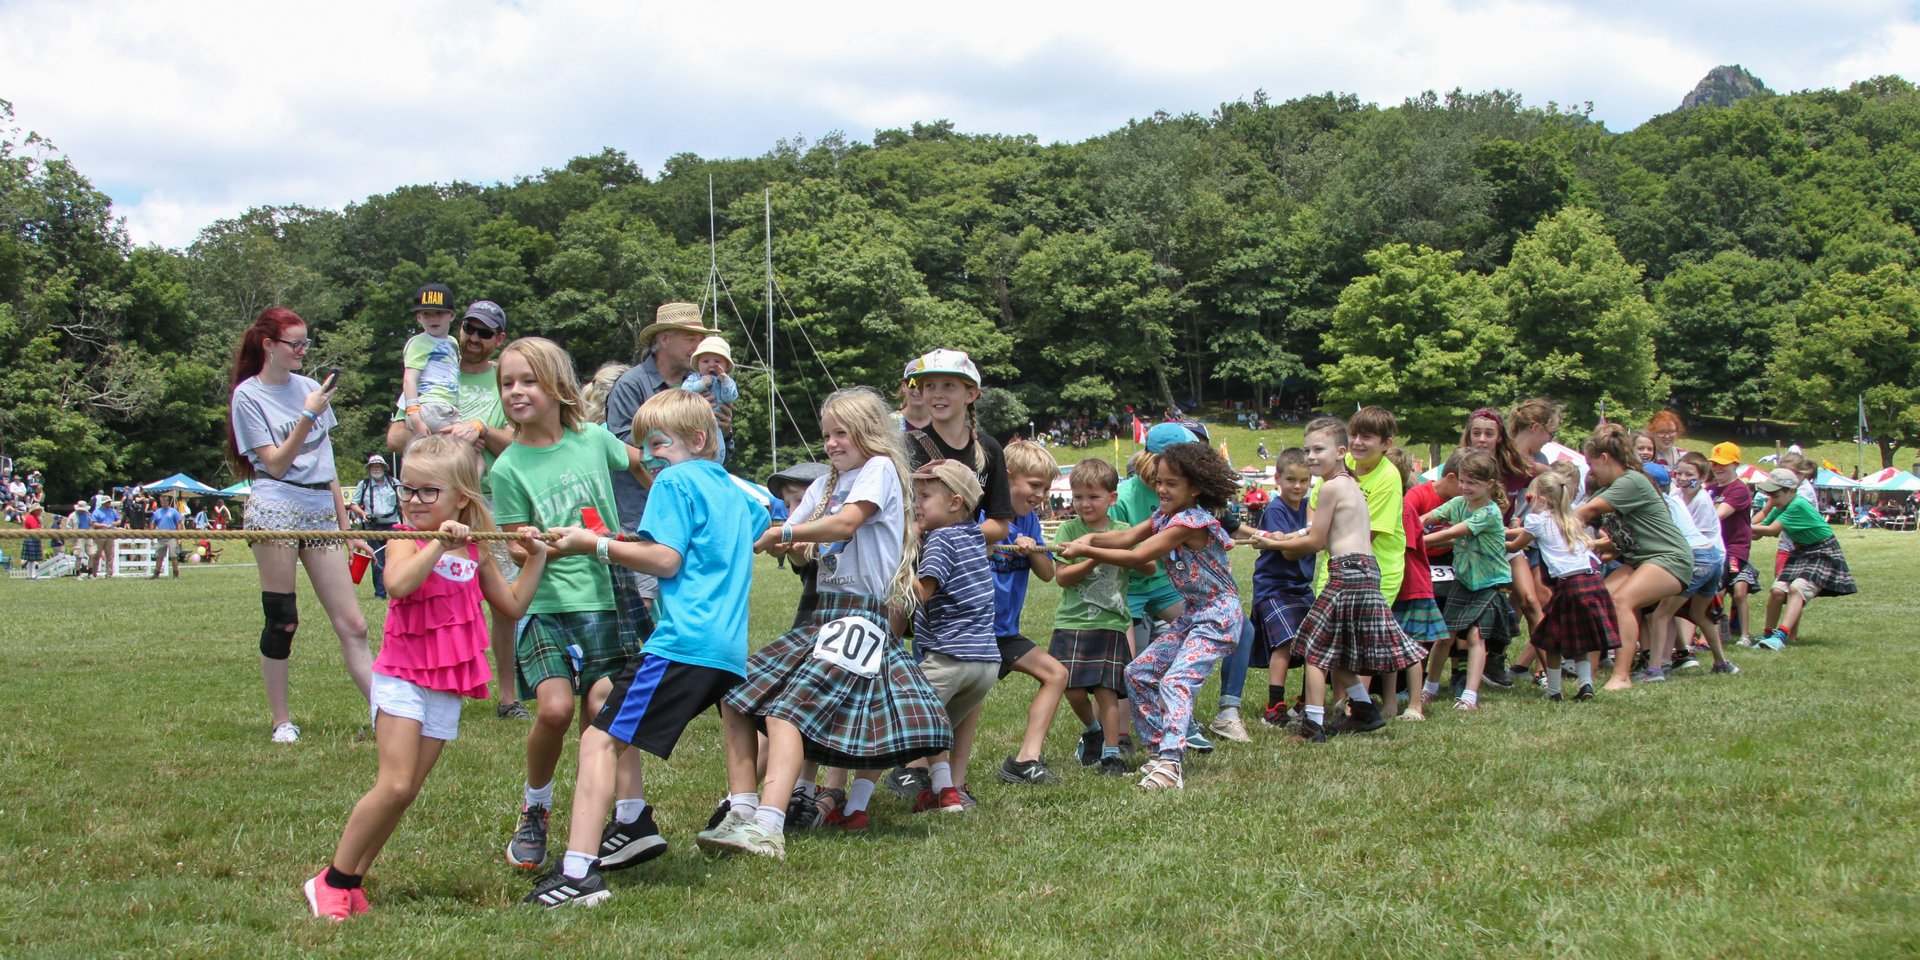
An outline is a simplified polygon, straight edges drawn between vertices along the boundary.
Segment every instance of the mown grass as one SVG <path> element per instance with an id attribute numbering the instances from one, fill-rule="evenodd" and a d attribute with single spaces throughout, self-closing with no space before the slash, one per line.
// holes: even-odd
<path id="1" fill-rule="evenodd" d="M 615 898 L 596 910 L 550 914 L 516 905 L 532 881 L 502 861 L 522 778 L 524 723 L 495 721 L 490 703 L 472 703 L 461 733 L 368 881 L 375 913 L 339 927 L 310 920 L 297 886 L 329 856 L 349 807 L 373 781 L 374 748 L 355 736 L 367 719 L 306 586 L 293 666 L 295 714 L 308 738 L 294 747 L 269 744 L 257 674 L 258 586 L 247 567 L 190 568 L 181 582 L 0 582 L 0 646 L 12 680 L 9 715 L 0 727 L 0 956 L 927 956 L 1403 955 L 1469 957 L 1909 955 L 1920 949 L 1920 761 L 1914 753 L 1911 693 L 1920 671 L 1910 587 L 1920 536 L 1842 533 L 1865 592 L 1815 606 L 1802 644 L 1782 654 L 1738 653 L 1739 677 L 1689 676 L 1584 704 L 1546 705 L 1532 689 L 1490 693 L 1485 709 L 1318 747 L 1286 745 L 1270 730 L 1190 764 L 1186 792 L 1151 796 L 1070 763 L 1076 725 L 1064 709 L 1047 750 L 1065 784 L 1022 789 L 993 782 L 990 769 L 1015 743 L 1032 683 L 1017 676 L 993 692 L 973 781 L 982 805 L 972 816 L 913 815 L 883 791 L 869 833 L 796 836 L 786 863 L 703 860 L 691 843 L 722 785 L 717 722 L 696 722 L 671 764 L 649 761 L 649 794 L 673 849 L 663 859 L 614 877 Z M 754 638 L 766 640 L 790 617 L 796 582 L 768 563 L 755 583 Z M 1057 591 L 1036 584 L 1025 624 L 1044 637 Z M 1257 701 L 1266 677 L 1255 670 L 1247 693 Z"/>

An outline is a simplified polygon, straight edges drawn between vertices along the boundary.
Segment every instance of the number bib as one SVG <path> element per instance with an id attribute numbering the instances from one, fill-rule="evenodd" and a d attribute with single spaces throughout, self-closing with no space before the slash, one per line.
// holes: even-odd
<path id="1" fill-rule="evenodd" d="M 1455 581 L 1455 574 L 1453 568 L 1449 565 L 1435 565 L 1431 568 L 1431 581 L 1437 583 Z"/>
<path id="2" fill-rule="evenodd" d="M 864 678 L 873 678 L 879 674 L 881 658 L 887 639 L 886 632 L 862 616 L 848 616 L 824 624 L 818 632 L 813 652 L 813 658 L 832 664 Z"/>

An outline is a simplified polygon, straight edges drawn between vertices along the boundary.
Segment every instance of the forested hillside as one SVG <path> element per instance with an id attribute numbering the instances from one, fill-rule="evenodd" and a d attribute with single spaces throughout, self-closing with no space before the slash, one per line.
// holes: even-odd
<path id="1" fill-rule="evenodd" d="M 1858 393 L 1885 459 L 1920 440 L 1920 297 L 1909 274 L 1920 254 L 1920 92 L 1899 77 L 1675 112 L 1615 135 L 1575 108 L 1527 106 L 1508 92 L 1429 94 L 1386 108 L 1339 94 L 1224 104 L 1209 115 L 1153 116 L 1084 143 L 1040 144 L 1032 136 L 964 133 L 941 121 L 876 132 L 867 143 L 834 133 L 739 160 L 679 155 L 649 173 L 612 149 L 503 184 L 406 185 L 338 211 L 264 207 L 209 225 L 187 250 L 132 247 L 112 217 L 109 201 L 49 143 L 0 119 L 0 451 L 47 472 L 54 495 L 182 471 L 217 480 L 229 351 L 239 328 L 264 306 L 283 303 L 307 317 L 317 342 L 310 366 L 340 366 L 343 463 L 375 449 L 400 378 L 408 293 L 429 279 L 505 306 L 511 335 L 549 335 L 572 351 L 584 377 L 605 360 L 633 360 L 634 334 L 664 299 L 701 299 L 708 273 L 708 182 L 715 199 L 723 326 L 744 366 L 764 352 L 763 191 L 770 191 L 780 393 L 806 432 L 830 383 L 893 385 L 904 360 L 938 345 L 968 349 L 996 387 L 984 416 L 998 431 L 1055 415 L 1228 399 L 1341 405 L 1381 399 L 1407 415 L 1415 442 L 1445 437 L 1471 407 L 1543 391 L 1570 403 L 1569 429 L 1670 404 L 1687 414 L 1800 421 L 1812 435 L 1852 435 Z M 736 465 L 748 472 L 767 461 L 764 375 L 743 372 Z M 783 418 L 782 445 L 799 440 Z"/>

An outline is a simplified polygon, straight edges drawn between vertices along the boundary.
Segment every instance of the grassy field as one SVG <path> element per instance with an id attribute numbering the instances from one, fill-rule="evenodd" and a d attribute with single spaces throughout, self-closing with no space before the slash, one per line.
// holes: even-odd
<path id="1" fill-rule="evenodd" d="M 1909 586 L 1920 546 L 1915 534 L 1842 532 L 1864 593 L 1816 605 L 1802 644 L 1780 654 L 1739 651 L 1739 677 L 1687 676 L 1584 704 L 1544 704 L 1535 690 L 1491 691 L 1483 710 L 1315 747 L 1285 744 L 1273 730 L 1191 763 L 1184 793 L 1152 796 L 1070 764 L 1077 727 L 1064 709 L 1047 749 L 1065 784 L 1021 789 L 992 781 L 991 768 L 1014 744 L 1031 684 L 1018 676 L 993 692 L 973 781 L 982 805 L 973 815 L 913 815 L 883 790 L 867 834 L 812 833 L 792 839 L 787 863 L 703 860 L 691 842 L 722 787 L 717 721 L 698 721 L 671 763 L 649 761 L 649 794 L 673 849 L 661 860 L 612 877 L 616 896 L 598 909 L 552 914 L 516 905 L 533 880 L 503 863 L 522 778 L 523 723 L 498 720 L 479 702 L 368 882 L 375 913 L 340 927 L 310 919 L 298 888 L 328 857 L 350 806 L 373 781 L 374 747 L 355 738 L 367 718 L 317 606 L 302 584 L 303 625 L 293 658 L 295 715 L 308 737 L 294 746 L 271 745 L 257 671 L 258 589 L 249 567 L 191 568 L 180 582 L 0 582 L 0 648 L 15 680 L 0 738 L 0 956 L 731 956 L 1338 956 L 1889 956 L 1920 952 L 1920 756 L 1913 748 L 1912 692 L 1920 671 Z M 795 579 L 767 565 L 753 603 L 754 638 L 768 639 L 791 614 Z M 1036 587 L 1027 632 L 1044 636 L 1058 591 Z M 1254 670 L 1247 693 L 1257 702 L 1266 676 Z M 570 751 L 560 793 L 570 798 Z"/>

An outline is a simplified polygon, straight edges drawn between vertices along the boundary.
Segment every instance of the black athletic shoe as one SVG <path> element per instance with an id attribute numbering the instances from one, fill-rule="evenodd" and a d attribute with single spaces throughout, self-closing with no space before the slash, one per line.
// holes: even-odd
<path id="1" fill-rule="evenodd" d="M 897 767 L 883 777 L 881 782 L 888 790 L 909 803 L 915 802 L 923 790 L 931 790 L 931 780 L 927 770 L 910 767 Z"/>
<path id="2" fill-rule="evenodd" d="M 1327 739 L 1325 731 L 1321 724 L 1302 718 L 1298 731 L 1286 738 L 1291 742 L 1325 743 Z"/>
<path id="3" fill-rule="evenodd" d="M 1041 759 L 1026 761 L 1018 761 L 1014 756 L 1009 755 L 998 770 L 998 778 L 1004 782 L 1017 785 L 1034 785 L 1057 784 L 1060 780 Z"/>
<path id="4" fill-rule="evenodd" d="M 1104 743 L 1104 730 L 1095 729 L 1084 732 L 1079 738 L 1078 751 L 1078 759 L 1081 765 L 1091 767 L 1099 763 Z"/>
<path id="5" fill-rule="evenodd" d="M 731 805 L 728 798 L 723 797 L 710 817 L 705 829 L 710 830 L 716 829 L 730 813 Z"/>
<path id="6" fill-rule="evenodd" d="M 546 859 L 549 823 L 549 812 L 546 806 L 534 804 L 523 806 L 520 822 L 507 847 L 507 859 L 513 866 L 525 870 L 533 870 L 543 865 Z"/>
<path id="7" fill-rule="evenodd" d="M 541 879 L 521 903 L 550 908 L 570 905 L 581 906 L 592 906 L 612 896 L 598 868 L 589 868 L 587 875 L 577 880 L 569 878 L 560 870 L 556 869 Z"/>
<path id="8" fill-rule="evenodd" d="M 1387 722 L 1380 712 L 1376 704 L 1369 702 L 1349 701 L 1350 714 L 1338 720 L 1325 731 L 1327 736 L 1370 732 L 1378 730 L 1386 726 Z"/>
<path id="9" fill-rule="evenodd" d="M 660 834 L 652 815 L 652 809 L 649 805 L 633 823 L 610 821 L 603 831 L 598 853 L 600 867 L 609 870 L 623 869 L 657 858 L 667 852 L 667 843 Z"/>
<path id="10" fill-rule="evenodd" d="M 1101 758 L 1098 763 L 1098 774 L 1105 776 L 1113 776 L 1124 777 L 1129 776 L 1131 772 L 1125 762 L 1118 755 L 1109 755 Z"/>
<path id="11" fill-rule="evenodd" d="M 1118 739 L 1117 745 L 1122 755 L 1129 755 L 1135 752 L 1134 747 L 1130 733 L 1122 733 Z"/>
<path id="12" fill-rule="evenodd" d="M 1577 701 L 1591 701 L 1594 697 L 1594 689 L 1591 683 L 1581 684 L 1574 698 Z"/>
<path id="13" fill-rule="evenodd" d="M 824 816 L 812 792 L 796 785 L 790 796 L 783 832 L 790 833 L 811 829 L 819 825 Z"/>
<path id="14" fill-rule="evenodd" d="M 1488 655 L 1483 677 L 1485 682 L 1502 689 L 1511 689 L 1514 684 L 1513 678 L 1507 669 L 1505 655 Z"/>
<path id="15" fill-rule="evenodd" d="M 1563 694 L 1556 692 L 1549 694 L 1546 698 L 1547 701 L 1552 702 L 1562 702 L 1564 699 Z"/>

